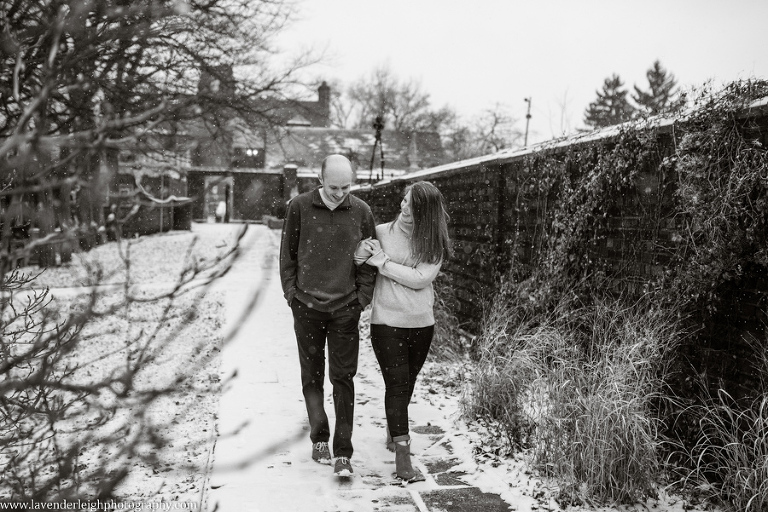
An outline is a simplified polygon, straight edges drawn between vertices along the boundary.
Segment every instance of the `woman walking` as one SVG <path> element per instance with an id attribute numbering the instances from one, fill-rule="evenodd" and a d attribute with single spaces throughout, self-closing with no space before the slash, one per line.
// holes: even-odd
<path id="1" fill-rule="evenodd" d="M 417 377 L 427 357 L 434 333 L 434 293 L 432 283 L 437 276 L 443 262 L 451 253 L 447 224 L 448 217 L 442 193 L 430 182 L 416 182 L 408 187 L 401 203 L 401 212 L 394 221 L 376 226 L 376 240 L 363 240 L 358 255 L 370 255 L 365 263 L 378 268 L 371 313 L 371 342 L 385 381 L 385 405 L 388 430 L 388 448 L 395 451 L 396 475 L 407 482 L 425 479 L 411 464 L 408 409 Z"/>

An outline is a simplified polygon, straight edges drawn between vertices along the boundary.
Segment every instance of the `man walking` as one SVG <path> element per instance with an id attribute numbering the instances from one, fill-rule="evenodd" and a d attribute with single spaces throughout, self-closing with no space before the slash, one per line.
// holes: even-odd
<path id="1" fill-rule="evenodd" d="M 340 476 L 350 476 L 353 471 L 350 461 L 353 451 L 351 439 L 354 408 L 354 377 L 357 371 L 359 342 L 358 324 L 361 311 L 371 300 L 375 278 L 375 267 L 355 264 L 354 253 L 360 240 L 375 236 L 375 222 L 370 208 L 364 201 L 348 194 L 355 177 L 351 163 L 343 155 L 331 155 L 323 161 L 320 178 L 321 187 L 293 198 L 288 205 L 280 249 L 280 275 L 285 298 L 292 310 L 300 360 L 302 387 L 310 424 L 310 438 L 313 444 L 312 457 L 317 462 L 331 464 L 331 456 L 328 444 L 330 437 L 329 421 L 324 409 L 324 394 L 325 344 L 328 343 L 329 377 L 332 385 L 336 420 L 333 437 L 334 473 Z"/>

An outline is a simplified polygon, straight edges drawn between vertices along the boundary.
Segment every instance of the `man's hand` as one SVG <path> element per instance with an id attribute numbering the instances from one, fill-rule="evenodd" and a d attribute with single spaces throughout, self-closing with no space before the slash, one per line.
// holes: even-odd
<path id="1" fill-rule="evenodd" d="M 384 252 L 379 241 L 375 239 L 366 241 L 367 247 L 371 254 L 371 256 L 364 262 L 371 266 L 375 266 L 380 268 L 390 259 Z"/>
<path id="2" fill-rule="evenodd" d="M 372 241 L 370 237 L 360 241 L 354 253 L 354 257 L 356 261 L 364 261 L 370 257 L 372 253 L 370 250 L 369 242 Z"/>
<path id="3" fill-rule="evenodd" d="M 367 248 L 371 256 L 379 252 L 383 250 L 382 249 L 380 241 L 376 239 L 368 239 L 363 241 L 366 242 Z"/>

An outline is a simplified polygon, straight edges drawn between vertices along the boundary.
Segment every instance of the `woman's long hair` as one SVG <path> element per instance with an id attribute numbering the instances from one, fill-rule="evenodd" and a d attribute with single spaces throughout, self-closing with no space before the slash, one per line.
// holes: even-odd
<path id="1" fill-rule="evenodd" d="M 442 194 L 431 182 L 421 181 L 412 184 L 406 189 L 405 193 L 411 192 L 411 199 L 410 206 L 413 219 L 413 231 L 411 245 L 412 254 L 418 262 L 437 263 L 451 256 L 452 250 L 447 226 L 449 218 L 445 205 L 445 201 Z"/>

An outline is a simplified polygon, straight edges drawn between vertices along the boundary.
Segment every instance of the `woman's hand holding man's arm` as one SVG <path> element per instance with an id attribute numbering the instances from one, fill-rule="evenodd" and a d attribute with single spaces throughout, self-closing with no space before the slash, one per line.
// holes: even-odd
<path id="1" fill-rule="evenodd" d="M 373 245 L 371 242 L 376 242 L 380 251 L 380 243 L 376 240 L 369 237 L 360 241 L 354 253 L 354 259 L 356 264 L 360 265 L 366 262 L 371 256 L 375 251 L 371 250 Z"/>
<path id="2" fill-rule="evenodd" d="M 380 267 L 390 259 L 384 252 L 382 248 L 379 240 L 376 239 L 366 240 L 368 249 L 371 254 L 371 256 L 367 259 L 366 263 L 372 266 Z"/>

